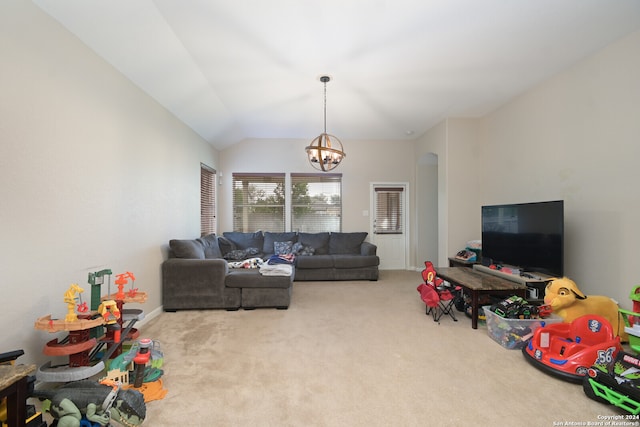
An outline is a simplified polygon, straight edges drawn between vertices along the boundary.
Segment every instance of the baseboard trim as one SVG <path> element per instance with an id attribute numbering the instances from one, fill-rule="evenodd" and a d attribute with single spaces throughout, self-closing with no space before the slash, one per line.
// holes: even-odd
<path id="1" fill-rule="evenodd" d="M 146 323 L 155 318 L 159 316 L 163 311 L 163 306 L 160 306 L 149 313 L 145 313 L 145 314 L 144 318 L 140 321 L 135 324 L 139 328 L 143 327 L 147 324 Z"/>

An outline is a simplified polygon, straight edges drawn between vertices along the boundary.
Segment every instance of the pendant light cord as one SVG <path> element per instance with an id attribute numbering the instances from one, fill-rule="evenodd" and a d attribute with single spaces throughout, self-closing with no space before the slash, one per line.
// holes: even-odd
<path id="1" fill-rule="evenodd" d="M 326 92 L 327 94 L 326 88 L 327 82 L 325 81 L 323 81 L 324 85 L 324 131 L 325 135 L 327 133 L 326 126 L 326 109 L 327 99 Z"/>

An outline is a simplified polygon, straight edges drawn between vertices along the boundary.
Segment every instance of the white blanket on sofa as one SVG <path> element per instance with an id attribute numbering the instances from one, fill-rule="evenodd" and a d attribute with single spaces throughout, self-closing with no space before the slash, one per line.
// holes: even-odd
<path id="1" fill-rule="evenodd" d="M 267 264 L 263 264 L 259 270 L 262 275 L 275 276 L 291 276 L 293 269 L 292 265 L 286 264 L 272 264 L 274 265 Z"/>

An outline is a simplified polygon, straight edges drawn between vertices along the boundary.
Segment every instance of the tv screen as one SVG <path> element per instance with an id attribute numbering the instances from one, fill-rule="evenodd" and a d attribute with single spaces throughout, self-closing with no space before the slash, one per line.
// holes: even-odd
<path id="1" fill-rule="evenodd" d="M 483 265 L 498 264 L 519 267 L 522 271 L 537 272 L 554 276 L 563 276 L 564 209 L 563 201 L 542 202 L 486 206 L 482 206 L 482 249 Z"/>

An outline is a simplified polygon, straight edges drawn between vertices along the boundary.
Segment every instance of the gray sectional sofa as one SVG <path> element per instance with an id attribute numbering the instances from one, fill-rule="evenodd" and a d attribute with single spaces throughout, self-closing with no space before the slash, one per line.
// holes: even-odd
<path id="1" fill-rule="evenodd" d="M 219 309 L 236 310 L 240 308 L 251 309 L 261 307 L 288 308 L 294 281 L 357 280 L 377 281 L 379 260 L 376 246 L 366 241 L 367 232 L 345 233 L 282 233 L 258 232 L 254 233 L 226 232 L 221 236 L 212 235 L 190 240 L 170 240 L 169 245 L 169 257 L 162 265 L 163 308 L 166 312 L 187 309 Z M 274 259 L 278 261 L 293 259 L 291 275 L 262 275 L 259 268 L 235 268 L 229 267 L 239 264 L 255 264 L 255 261 Z"/>

